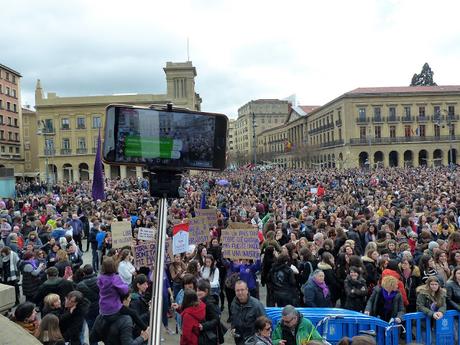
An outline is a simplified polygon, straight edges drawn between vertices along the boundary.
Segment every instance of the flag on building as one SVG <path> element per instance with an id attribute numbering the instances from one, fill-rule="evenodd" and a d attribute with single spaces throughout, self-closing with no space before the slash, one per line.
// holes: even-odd
<path id="1" fill-rule="evenodd" d="M 101 155 L 101 138 L 100 127 L 99 131 L 97 143 L 97 148 L 95 160 L 94 165 L 93 182 L 92 187 L 92 198 L 95 200 L 105 200 L 104 185 L 104 176 Z"/>

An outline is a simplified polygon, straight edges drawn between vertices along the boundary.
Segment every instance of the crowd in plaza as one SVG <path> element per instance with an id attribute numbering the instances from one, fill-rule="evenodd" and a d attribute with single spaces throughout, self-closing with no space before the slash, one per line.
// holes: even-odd
<path id="1" fill-rule="evenodd" d="M 448 308 L 460 311 L 460 172 L 456 167 L 416 168 L 298 170 L 289 169 L 241 170 L 184 176 L 179 191 L 180 197 L 169 204 L 168 235 L 172 235 L 172 225 L 190 220 L 206 196 L 206 207 L 216 209 L 216 223 L 209 231 L 209 242 L 189 246 L 189 252 L 174 257 L 164 268 L 162 323 L 167 334 L 179 333 L 181 345 L 223 344 L 225 332 L 230 332 L 236 345 L 297 345 L 321 343 L 322 337 L 311 322 L 297 311 L 296 307 L 338 307 L 357 311 L 389 321 L 401 322 L 405 313 L 421 311 L 435 320 L 441 319 Z M 90 182 L 57 183 L 48 190 L 46 185 L 33 182 L 18 183 L 16 199 L 0 199 L 1 281 L 16 288 L 16 305 L 11 319 L 46 345 L 84 344 L 87 323 L 90 344 L 143 344 L 149 339 L 152 276 L 150 268 L 133 266 L 133 251 L 129 248 L 112 248 L 111 229 L 113 222 L 127 220 L 131 221 L 133 242 L 137 243 L 137 228 L 157 226 L 158 204 L 150 197 L 147 180 L 132 178 L 105 180 L 105 200 L 92 200 Z M 231 260 L 223 255 L 221 237 L 231 222 L 249 223 L 258 231 L 261 255 L 259 260 Z M 265 307 L 283 307 L 281 320 L 274 325 L 266 316 Z M 352 344 L 372 344 L 376 341 L 362 335 L 353 339 Z M 92 264 L 84 264 L 82 258 L 84 251 L 91 252 Z M 226 309 L 230 318 L 224 320 L 221 312 Z M 262 288 L 266 290 L 264 301 L 260 298 Z M 344 339 L 343 345 L 352 341 Z"/>

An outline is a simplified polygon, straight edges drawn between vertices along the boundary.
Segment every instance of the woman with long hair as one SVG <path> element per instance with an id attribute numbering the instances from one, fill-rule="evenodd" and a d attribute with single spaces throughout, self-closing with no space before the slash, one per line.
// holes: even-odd
<path id="1" fill-rule="evenodd" d="M 175 299 L 182 286 L 182 279 L 186 272 L 187 267 L 185 263 L 183 262 L 182 257 L 180 254 L 176 254 L 173 261 L 170 265 L 169 267 L 169 271 L 171 276 L 172 284 L 173 296 Z"/>
<path id="2" fill-rule="evenodd" d="M 420 271 L 418 267 L 414 265 L 413 260 L 403 257 L 399 265 L 399 269 L 400 277 L 405 289 L 408 301 L 408 305 L 406 307 L 406 312 L 416 312 L 416 291 L 417 287 L 421 285 Z"/>
<path id="3" fill-rule="evenodd" d="M 56 315 L 52 314 L 46 314 L 42 319 L 39 327 L 39 331 L 37 336 L 38 340 L 42 342 L 45 345 L 65 345 L 65 342 L 60 330 L 59 323 L 59 319 Z"/>
<path id="4" fill-rule="evenodd" d="M 204 264 L 204 265 L 201 269 L 201 277 L 204 279 L 208 279 L 210 283 L 211 287 L 210 295 L 212 296 L 216 296 L 217 300 L 220 293 L 219 271 L 216 267 L 214 258 L 212 255 L 208 254 L 205 259 Z"/>
<path id="5" fill-rule="evenodd" d="M 447 295 L 446 297 L 447 307 L 449 310 L 453 310 L 460 311 L 460 265 L 454 268 L 452 276 L 448 281 L 446 285 Z"/>
<path id="6" fill-rule="evenodd" d="M 435 252 L 434 258 L 435 264 L 435 268 L 438 274 L 438 275 L 442 280 L 445 283 L 451 275 L 451 271 L 449 267 L 448 261 L 448 257 L 446 252 L 442 250 L 438 250 L 440 251 Z"/>
<path id="7" fill-rule="evenodd" d="M 118 273 L 123 282 L 127 284 L 127 285 L 131 285 L 133 277 L 133 276 L 136 272 L 136 270 L 133 264 L 132 265 L 133 256 L 131 255 L 131 251 L 128 249 L 123 249 L 119 257 L 120 259 L 118 266 Z"/>
<path id="8" fill-rule="evenodd" d="M 435 266 L 435 262 L 431 255 L 424 254 L 420 259 L 419 263 L 419 267 L 421 275 L 422 283 L 426 283 L 427 279 L 432 276 L 437 276 L 437 272 Z"/>
<path id="9" fill-rule="evenodd" d="M 204 321 L 206 312 L 206 306 L 203 302 L 198 299 L 198 296 L 196 291 L 187 288 L 184 292 L 184 298 L 182 304 L 182 333 L 180 339 L 180 345 L 198 345 L 199 334 L 200 330 L 200 323 Z"/>

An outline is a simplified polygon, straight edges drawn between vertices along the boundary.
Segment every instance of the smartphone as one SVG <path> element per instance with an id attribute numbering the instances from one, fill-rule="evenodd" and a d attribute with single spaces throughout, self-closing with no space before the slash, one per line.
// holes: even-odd
<path id="1" fill-rule="evenodd" d="M 226 163 L 226 145 L 228 125 L 228 117 L 222 114 L 191 111 L 185 109 L 151 108 L 123 105 L 109 105 L 106 109 L 106 118 L 103 153 L 103 160 L 109 164 L 141 165 L 148 166 L 150 170 L 159 169 L 171 169 L 186 170 L 190 169 L 203 170 L 224 170 Z"/>

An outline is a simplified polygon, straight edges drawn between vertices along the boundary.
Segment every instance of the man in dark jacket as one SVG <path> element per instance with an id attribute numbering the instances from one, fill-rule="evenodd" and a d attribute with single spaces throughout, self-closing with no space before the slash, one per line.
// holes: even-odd
<path id="1" fill-rule="evenodd" d="M 51 267 L 46 270 L 47 280 L 39 287 L 37 293 L 35 297 L 35 302 L 42 310 L 43 304 L 43 300 L 48 294 L 53 293 L 58 294 L 63 302 L 68 293 L 73 290 L 73 284 L 72 282 L 59 277 L 58 278 L 59 270 L 55 267 Z"/>
<path id="2" fill-rule="evenodd" d="M 269 273 L 269 280 L 273 286 L 273 290 L 275 302 L 278 307 L 283 307 L 290 304 L 291 305 L 298 306 L 299 302 L 294 273 L 290 267 L 289 260 L 289 255 L 281 254 L 277 259 L 277 261 L 272 267 Z"/>
<path id="3" fill-rule="evenodd" d="M 99 270 L 99 266 L 98 247 L 98 242 L 96 238 L 98 233 L 99 233 L 99 225 L 100 227 L 99 221 L 96 220 L 93 224 L 93 226 L 90 230 L 88 238 L 88 244 L 89 242 L 91 246 L 92 256 L 92 266 L 96 274 Z"/>
<path id="4" fill-rule="evenodd" d="M 265 315 L 265 309 L 261 302 L 255 298 L 249 295 L 249 290 L 246 282 L 240 280 L 235 283 L 235 292 L 236 296 L 231 305 L 231 314 L 234 315 L 231 324 L 231 331 L 235 339 L 235 345 L 243 345 L 247 339 L 255 334 L 254 324 L 256 319 L 260 316 Z"/>
<path id="5" fill-rule="evenodd" d="M 66 342 L 68 342 L 72 345 L 81 345 L 80 336 L 83 329 L 84 322 L 90 303 L 83 295 L 80 291 L 70 291 L 65 298 L 65 307 L 64 311 L 59 318 L 59 324 L 61 332 Z"/>
<path id="6" fill-rule="evenodd" d="M 133 322 L 130 316 L 118 314 L 107 316 L 99 315 L 96 320 L 94 326 L 90 332 L 90 336 L 89 339 L 91 343 L 101 341 L 106 345 L 141 345 L 149 339 L 150 329 L 141 332 L 141 335 L 134 339 L 132 334 Z"/>
<path id="7" fill-rule="evenodd" d="M 198 296 L 206 305 L 206 314 L 205 319 L 200 325 L 199 344 L 208 345 L 216 345 L 224 343 L 223 334 L 220 328 L 220 314 L 218 306 L 217 296 L 210 296 L 211 289 L 210 282 L 205 279 L 200 279 L 197 285 L 197 292 Z"/>
<path id="8" fill-rule="evenodd" d="M 89 330 L 91 330 L 97 317 L 99 313 L 99 288 L 97 284 L 97 274 L 94 273 L 91 265 L 88 264 L 83 267 L 84 276 L 82 280 L 77 284 L 76 289 L 79 291 L 89 300 L 90 304 L 88 312 L 85 318 Z M 92 343 L 89 345 L 97 345 L 97 343 Z"/>

